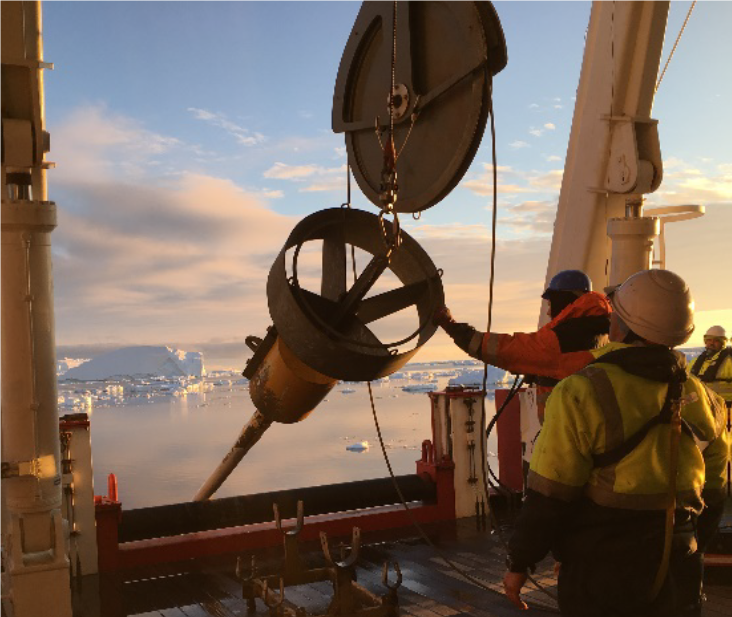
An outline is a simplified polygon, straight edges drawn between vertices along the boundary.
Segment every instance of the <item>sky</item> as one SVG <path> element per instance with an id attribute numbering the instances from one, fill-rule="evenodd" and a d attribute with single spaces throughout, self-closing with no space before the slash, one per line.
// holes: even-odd
<path id="1" fill-rule="evenodd" d="M 270 322 L 265 285 L 269 269 L 293 227 L 305 216 L 346 202 L 346 152 L 343 136 L 331 131 L 332 92 L 341 56 L 360 6 L 357 2 L 47 2 L 43 4 L 45 59 L 56 67 L 45 73 L 46 118 L 53 148 L 47 158 L 58 165 L 48 175 L 50 198 L 58 204 L 59 225 L 52 235 L 58 356 L 87 357 L 121 345 L 158 344 L 204 352 L 208 368 L 242 368 L 250 354 L 243 344 L 246 335 L 262 336 Z M 493 330 L 530 331 L 536 327 L 590 9 L 586 2 L 496 2 L 508 46 L 509 66 L 494 79 L 499 214 Z M 732 107 L 732 80 L 728 79 L 732 42 L 725 27 L 732 21 L 732 2 L 698 2 L 654 102 L 664 162 L 664 184 L 648 201 L 655 205 L 702 204 L 708 212 L 703 218 L 667 226 L 667 267 L 687 278 L 697 303 L 697 330 L 689 344 L 698 345 L 705 328 L 718 322 L 732 331 L 732 288 L 724 282 L 729 270 L 724 255 L 732 225 L 732 131 L 727 111 Z M 457 319 L 486 327 L 490 248 L 490 140 L 487 134 L 462 182 L 444 200 L 415 219 L 403 215 L 402 224 L 444 272 L 446 300 Z M 462 355 L 441 332 L 418 353 L 417 360 L 448 360 Z M 666 59 L 691 3 L 672 2 L 662 62 Z M 405 315 L 388 333 L 399 339 L 417 326 Z M 353 183 L 352 206 L 377 213 Z"/>

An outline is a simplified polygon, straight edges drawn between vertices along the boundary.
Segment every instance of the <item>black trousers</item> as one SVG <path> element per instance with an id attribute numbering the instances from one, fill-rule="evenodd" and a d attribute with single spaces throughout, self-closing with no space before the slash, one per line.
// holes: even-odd
<path id="1" fill-rule="evenodd" d="M 668 573 L 661 590 L 655 598 L 648 599 L 659 567 L 664 543 L 662 522 L 658 517 L 616 512 L 610 517 L 595 516 L 584 524 L 580 523 L 565 539 L 559 557 L 562 564 L 559 577 L 559 602 L 562 615 L 569 617 L 694 617 L 701 614 L 701 596 L 703 572 L 703 552 L 719 521 L 718 513 L 707 509 L 700 518 L 677 511 L 677 522 Z M 609 509 L 601 514 L 610 514 Z"/>
<path id="2" fill-rule="evenodd" d="M 597 559 L 590 561 L 562 562 L 559 578 L 559 601 L 561 614 L 566 617 L 692 617 L 701 614 L 702 554 L 698 552 L 689 556 L 685 550 L 675 550 L 672 554 L 668 575 L 657 597 L 649 602 L 648 595 L 658 567 L 658 560 L 637 552 L 627 559 Z"/>

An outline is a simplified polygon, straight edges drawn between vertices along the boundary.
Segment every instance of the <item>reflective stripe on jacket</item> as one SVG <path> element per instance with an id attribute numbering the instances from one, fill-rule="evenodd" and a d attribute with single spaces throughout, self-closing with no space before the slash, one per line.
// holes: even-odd
<path id="1" fill-rule="evenodd" d="M 543 428 L 536 443 L 530 466 L 528 487 L 546 496 L 571 501 L 583 494 L 599 505 L 634 510 L 659 510 L 665 508 L 667 498 L 670 425 L 661 424 L 651 429 L 639 446 L 617 463 L 603 468 L 594 468 L 593 455 L 613 450 L 641 428 L 650 418 L 659 413 L 666 396 L 668 385 L 629 374 L 616 365 L 604 364 L 600 361 L 558 383 L 548 401 Z M 682 416 L 692 429 L 695 439 L 682 435 L 679 448 L 678 503 L 699 511 L 702 505 L 701 494 L 705 488 L 705 497 L 715 499 L 721 496 L 726 483 L 726 465 L 730 455 L 730 438 L 725 428 L 726 413 L 722 400 L 692 375 L 683 385 Z M 619 343 L 612 343 L 593 353 L 600 358 L 604 353 L 629 346 Z"/>

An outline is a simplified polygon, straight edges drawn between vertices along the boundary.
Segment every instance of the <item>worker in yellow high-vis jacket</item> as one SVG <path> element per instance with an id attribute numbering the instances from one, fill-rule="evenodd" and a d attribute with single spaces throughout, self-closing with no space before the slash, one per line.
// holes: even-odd
<path id="1" fill-rule="evenodd" d="M 561 564 L 559 576 L 559 601 L 562 614 L 573 617 L 671 617 L 701 614 L 702 552 L 717 527 L 722 513 L 731 440 L 724 426 L 725 412 L 723 400 L 694 376 L 687 376 L 685 357 L 672 349 L 687 341 L 693 330 L 693 301 L 687 285 L 676 273 L 655 269 L 632 275 L 614 294 L 609 345 L 593 352 L 597 359 L 581 371 L 561 381 L 548 399 L 544 425 L 532 454 L 526 499 L 509 546 L 509 569 L 503 581 L 506 594 L 515 605 L 524 606 L 519 594 L 531 568 L 551 551 Z"/>
<path id="2" fill-rule="evenodd" d="M 690 373 L 696 376 L 713 390 L 723 397 L 728 407 L 732 407 L 732 348 L 727 346 L 728 339 L 723 326 L 716 325 L 708 329 L 704 336 L 705 350 L 689 366 Z"/>

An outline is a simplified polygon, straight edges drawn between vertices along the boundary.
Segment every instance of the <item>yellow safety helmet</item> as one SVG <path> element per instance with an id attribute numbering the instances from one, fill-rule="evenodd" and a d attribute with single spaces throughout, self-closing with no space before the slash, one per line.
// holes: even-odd
<path id="1" fill-rule="evenodd" d="M 687 284 L 679 275 L 667 270 L 645 270 L 630 276 L 613 294 L 612 302 L 614 310 L 626 325 L 637 335 L 650 342 L 670 347 L 674 347 L 687 341 L 694 330 L 693 318 L 694 312 L 694 302 Z"/>
<path id="2" fill-rule="evenodd" d="M 725 330 L 722 326 L 716 325 L 711 327 L 710 327 L 704 335 L 705 340 L 709 338 L 721 339 L 726 343 L 728 339 Z"/>

